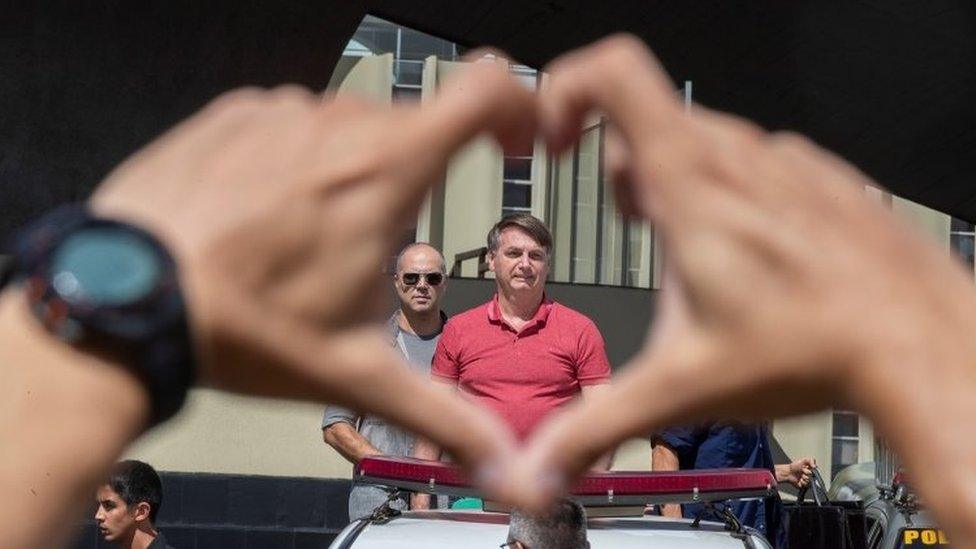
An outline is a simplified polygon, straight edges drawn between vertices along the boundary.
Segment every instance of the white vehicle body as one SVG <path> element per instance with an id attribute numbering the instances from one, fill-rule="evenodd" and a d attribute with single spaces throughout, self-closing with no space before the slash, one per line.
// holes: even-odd
<path id="1" fill-rule="evenodd" d="M 507 540 L 509 515 L 502 513 L 464 510 L 440 511 L 408 511 L 384 523 L 351 523 L 333 542 L 330 549 L 394 549 L 447 548 L 496 548 Z M 771 549 L 769 545 L 761 535 L 751 530 L 744 534 L 733 534 L 721 523 L 702 521 L 696 528 L 691 520 L 646 516 L 619 518 L 592 518 L 587 521 L 587 537 L 593 549 L 619 548 L 668 549 Z"/>

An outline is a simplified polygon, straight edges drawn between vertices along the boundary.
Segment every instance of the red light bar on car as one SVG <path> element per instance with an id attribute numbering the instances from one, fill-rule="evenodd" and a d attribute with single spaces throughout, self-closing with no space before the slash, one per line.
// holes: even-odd
<path id="1" fill-rule="evenodd" d="M 776 482 L 771 472 L 764 469 L 708 469 L 704 470 L 664 472 L 619 472 L 595 473 L 583 477 L 571 492 L 574 497 L 589 505 L 625 505 L 704 502 L 772 496 L 776 490 Z M 458 467 L 440 462 L 398 457 L 373 456 L 365 458 L 356 465 L 355 481 L 391 486 L 411 491 L 477 497 L 478 493 Z"/>

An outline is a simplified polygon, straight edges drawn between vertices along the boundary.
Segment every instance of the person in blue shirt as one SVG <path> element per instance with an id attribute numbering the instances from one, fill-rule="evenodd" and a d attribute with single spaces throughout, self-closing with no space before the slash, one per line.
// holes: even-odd
<path id="1" fill-rule="evenodd" d="M 788 482 L 800 488 L 809 484 L 816 461 L 812 458 L 801 458 L 788 464 L 774 465 L 770 447 L 767 423 L 743 423 L 731 421 L 710 421 L 691 425 L 670 427 L 656 434 L 652 439 L 652 469 L 656 471 L 725 468 L 758 468 L 767 469 L 774 473 L 778 482 Z M 782 506 L 779 496 L 761 499 L 737 500 L 730 503 L 733 512 L 742 523 L 759 531 L 776 547 L 783 547 L 784 532 L 781 527 Z M 701 504 L 680 505 L 663 505 L 660 513 L 664 516 L 694 518 L 704 510 Z"/>

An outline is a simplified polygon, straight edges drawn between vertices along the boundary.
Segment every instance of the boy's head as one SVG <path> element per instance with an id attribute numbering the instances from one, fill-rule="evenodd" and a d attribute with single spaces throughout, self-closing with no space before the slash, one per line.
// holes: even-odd
<path id="1" fill-rule="evenodd" d="M 118 462 L 114 467 L 107 483 L 100 486 L 96 493 L 97 508 L 95 518 L 102 536 L 108 541 L 122 542 L 131 538 L 139 528 L 152 528 L 162 500 L 162 491 L 160 478 L 151 466 L 143 462 L 132 460 Z"/>

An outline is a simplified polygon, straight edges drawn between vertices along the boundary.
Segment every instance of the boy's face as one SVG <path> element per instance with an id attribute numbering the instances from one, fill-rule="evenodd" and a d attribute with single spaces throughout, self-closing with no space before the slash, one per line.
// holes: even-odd
<path id="1" fill-rule="evenodd" d="M 138 507 L 134 505 L 130 508 L 109 485 L 101 485 L 96 492 L 97 509 L 94 517 L 98 525 L 99 531 L 106 541 L 116 541 L 123 540 L 134 532 L 137 526 Z"/>

